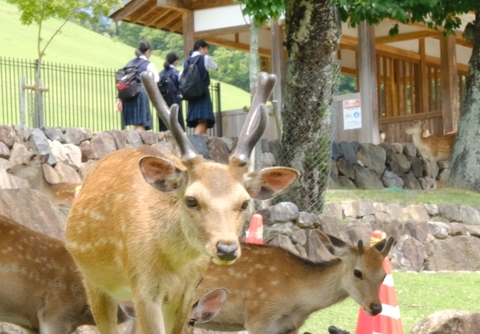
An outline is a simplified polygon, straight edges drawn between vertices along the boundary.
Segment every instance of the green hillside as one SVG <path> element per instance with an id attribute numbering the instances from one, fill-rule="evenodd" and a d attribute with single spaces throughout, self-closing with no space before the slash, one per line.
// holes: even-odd
<path id="1" fill-rule="evenodd" d="M 85 66 L 108 68 L 120 68 L 129 60 L 134 57 L 134 49 L 122 43 L 116 42 L 107 36 L 103 36 L 70 22 L 65 25 L 60 34 L 56 36 L 47 49 L 44 61 Z M 19 20 L 20 14 L 16 6 L 9 4 L 4 0 L 0 0 L 0 57 L 7 57 L 29 59 L 37 59 L 37 37 L 38 29 L 36 25 L 26 26 L 22 25 Z M 222 110 L 229 110 L 238 109 L 249 104 L 249 94 L 243 90 L 227 84 L 222 83 L 221 90 Z M 46 21 L 43 28 L 45 40 L 49 39 L 53 32 L 64 22 L 56 19 Z M 151 60 L 161 71 L 164 60 L 152 55 Z"/>

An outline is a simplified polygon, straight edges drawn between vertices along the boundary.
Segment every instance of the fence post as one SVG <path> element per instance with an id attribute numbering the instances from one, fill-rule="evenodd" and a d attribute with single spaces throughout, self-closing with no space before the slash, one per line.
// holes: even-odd
<path id="1" fill-rule="evenodd" d="M 216 122 L 217 126 L 217 137 L 222 137 L 223 135 L 222 113 L 221 104 L 220 83 L 217 83 L 216 86 L 216 96 L 217 114 L 217 118 Z"/>
<path id="2" fill-rule="evenodd" d="M 20 122 L 22 126 L 25 126 L 26 125 L 25 106 L 25 77 L 21 77 L 20 80 L 19 98 L 20 116 Z"/>

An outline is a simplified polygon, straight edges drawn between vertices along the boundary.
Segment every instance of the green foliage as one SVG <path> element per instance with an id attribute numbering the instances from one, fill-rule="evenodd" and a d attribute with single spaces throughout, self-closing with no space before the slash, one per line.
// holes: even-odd
<path id="1" fill-rule="evenodd" d="M 234 51 L 221 47 L 212 53 L 212 56 L 219 65 L 219 70 L 217 71 L 211 72 L 211 77 L 220 81 L 228 83 L 248 91 L 249 89 L 249 57 L 248 53 L 238 51 Z"/>
<path id="2" fill-rule="evenodd" d="M 246 5 L 242 12 L 244 14 L 253 17 L 255 24 L 259 27 L 268 22 L 271 18 L 278 19 L 285 9 L 284 4 L 284 0 L 234 0 L 234 2 L 240 2 Z"/>
<path id="3" fill-rule="evenodd" d="M 339 10 L 342 21 L 349 22 L 350 25 L 354 27 L 362 21 L 366 21 L 370 24 L 375 25 L 386 19 L 396 20 L 402 23 L 418 22 L 425 23 L 431 28 L 437 29 L 442 28 L 451 33 L 456 29 L 460 27 L 461 21 L 458 15 L 463 14 L 475 9 L 477 5 L 477 0 L 465 0 L 461 1 L 455 0 L 332 0 Z M 396 23 L 390 31 L 390 35 L 394 35 L 398 34 L 398 26 Z"/>
<path id="4" fill-rule="evenodd" d="M 355 78 L 351 76 L 341 74 L 339 80 L 338 91 L 337 95 L 343 95 L 347 94 L 356 93 L 357 91 L 357 87 L 356 78 Z"/>

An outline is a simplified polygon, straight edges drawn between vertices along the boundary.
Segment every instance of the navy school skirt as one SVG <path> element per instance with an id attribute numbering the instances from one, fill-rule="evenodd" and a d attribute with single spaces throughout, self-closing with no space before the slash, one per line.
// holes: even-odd
<path id="1" fill-rule="evenodd" d="M 179 106 L 178 115 L 178 121 L 184 131 L 185 131 L 185 127 L 183 113 L 182 100 L 179 95 L 177 95 L 176 102 Z M 167 131 L 168 129 L 161 119 L 158 116 L 159 124 L 159 131 Z"/>
<path id="2" fill-rule="evenodd" d="M 146 130 L 151 130 L 153 123 L 150 107 L 149 99 L 146 92 L 142 86 L 139 95 L 135 98 L 122 101 L 123 114 L 125 125 L 140 125 L 144 126 Z"/>
<path id="3" fill-rule="evenodd" d="M 207 120 L 207 128 L 211 128 L 215 125 L 215 120 L 213 110 L 213 108 L 210 96 L 210 92 L 209 89 L 207 95 L 201 99 L 194 101 L 188 102 L 187 126 L 191 128 L 195 128 L 198 124 L 198 120 Z"/>

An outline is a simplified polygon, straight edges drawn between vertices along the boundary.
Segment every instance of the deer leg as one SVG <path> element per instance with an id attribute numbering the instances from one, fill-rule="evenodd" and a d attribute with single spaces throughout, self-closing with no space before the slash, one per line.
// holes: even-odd
<path id="1" fill-rule="evenodd" d="M 117 334 L 119 333 L 117 325 L 117 316 L 118 306 L 116 302 L 109 296 L 104 292 L 89 282 L 84 279 L 84 284 L 86 291 L 91 311 L 94 318 L 96 324 L 101 334 Z"/>
<path id="2" fill-rule="evenodd" d="M 164 319 L 162 311 L 161 303 L 156 302 L 156 300 L 162 300 L 163 297 L 160 296 L 156 298 L 145 295 L 140 293 L 139 295 L 142 296 L 135 299 L 135 309 L 137 316 L 135 327 L 135 334 L 166 334 Z"/>

